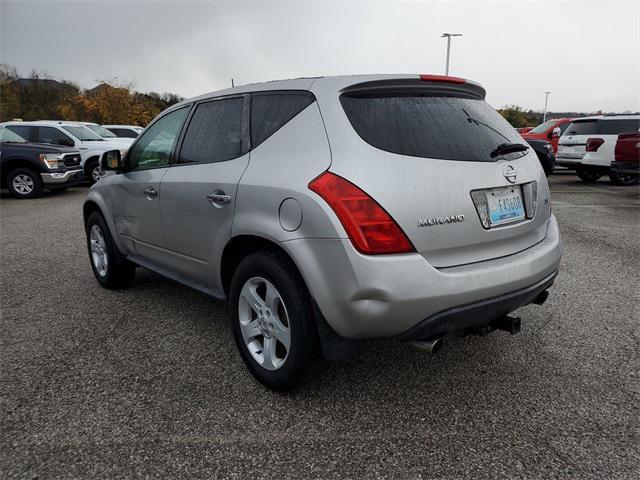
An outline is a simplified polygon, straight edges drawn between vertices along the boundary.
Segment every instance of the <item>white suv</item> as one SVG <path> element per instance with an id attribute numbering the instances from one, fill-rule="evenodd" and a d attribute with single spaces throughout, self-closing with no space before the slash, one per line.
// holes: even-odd
<path id="1" fill-rule="evenodd" d="M 607 173 L 615 185 L 634 185 L 638 183 L 639 174 L 624 174 L 611 170 L 610 165 L 615 159 L 614 151 L 619 134 L 628 133 L 637 133 L 640 129 L 640 115 L 633 115 L 607 115 L 582 118 L 574 120 L 565 131 L 559 141 L 556 159 L 556 165 L 564 166 L 575 170 L 579 178 L 587 182 L 594 182 Z"/>
<path id="2" fill-rule="evenodd" d="M 75 122 L 59 121 L 41 121 L 21 122 L 9 122 L 1 123 L 8 129 L 28 140 L 34 142 L 73 147 L 80 151 L 81 157 L 81 164 L 84 170 L 85 176 L 92 184 L 98 181 L 103 173 L 99 165 L 99 159 L 103 152 L 116 149 L 125 152 L 127 147 L 121 143 L 106 141 L 88 128 Z"/>

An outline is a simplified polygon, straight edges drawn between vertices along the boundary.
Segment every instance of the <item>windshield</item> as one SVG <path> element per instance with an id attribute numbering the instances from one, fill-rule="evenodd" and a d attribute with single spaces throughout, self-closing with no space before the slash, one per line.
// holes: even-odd
<path id="1" fill-rule="evenodd" d="M 555 120 L 549 120 L 538 126 L 533 129 L 529 132 L 527 133 L 538 134 L 545 133 L 549 128 L 553 126 L 556 122 Z"/>
<path id="2" fill-rule="evenodd" d="M 411 93 L 388 92 L 368 94 L 362 93 L 344 94 L 340 98 L 343 107 L 353 127 L 361 138 L 374 147 L 393 153 L 412 156 L 451 160 L 476 161 L 495 161 L 491 155 L 500 144 L 522 143 L 521 138 L 505 119 L 483 100 L 451 96 L 439 96 L 421 92 Z M 509 154 L 520 156 L 526 154 L 520 151 Z"/>
<path id="3" fill-rule="evenodd" d="M 27 140 L 3 126 L 0 126 L 0 142 L 7 143 L 27 143 Z"/>
<path id="4" fill-rule="evenodd" d="M 63 129 L 70 133 L 74 136 L 81 141 L 102 141 L 103 139 L 87 127 L 83 126 L 62 126 Z"/>
<path id="5" fill-rule="evenodd" d="M 116 138 L 116 135 L 115 135 L 110 131 L 103 127 L 98 125 L 86 125 L 86 126 L 101 137 L 104 138 Z"/>

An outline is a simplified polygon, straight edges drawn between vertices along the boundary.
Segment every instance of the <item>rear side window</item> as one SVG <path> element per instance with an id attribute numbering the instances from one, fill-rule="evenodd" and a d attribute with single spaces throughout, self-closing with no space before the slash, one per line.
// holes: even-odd
<path id="1" fill-rule="evenodd" d="M 228 160 L 237 157 L 243 153 L 242 128 L 243 98 L 231 98 L 202 103 L 198 105 L 190 121 L 185 135 L 180 154 L 179 163 L 194 163 L 217 162 Z"/>
<path id="2" fill-rule="evenodd" d="M 507 121 L 483 100 L 449 96 L 437 96 L 426 93 L 392 93 L 382 94 L 345 94 L 341 96 L 341 103 L 353 127 L 363 140 L 375 147 L 393 153 L 412 156 L 451 160 L 476 161 L 494 161 L 490 154 L 499 145 L 505 143 L 522 143 L 520 137 Z"/>
<path id="3" fill-rule="evenodd" d="M 600 120 L 599 123 L 598 133 L 603 134 L 608 134 L 615 135 L 623 133 L 633 132 L 637 132 L 640 127 L 640 120 L 626 119 L 617 119 L 615 120 Z"/>
<path id="4" fill-rule="evenodd" d="M 127 129 L 110 128 L 107 130 L 109 130 L 114 133 L 117 137 L 126 138 L 136 138 L 138 135 L 135 131 Z"/>
<path id="5" fill-rule="evenodd" d="M 252 147 L 257 146 L 288 122 L 301 111 L 314 102 L 315 98 L 311 93 L 305 92 L 293 92 L 279 93 L 264 93 L 252 94 L 251 115 L 251 133 Z"/>
<path id="6" fill-rule="evenodd" d="M 566 131 L 566 135 L 587 135 L 596 134 L 598 129 L 597 120 L 587 120 L 585 121 L 575 121 L 570 124 Z"/>
<path id="7" fill-rule="evenodd" d="M 18 135 L 26 140 L 30 140 L 30 132 L 32 127 L 28 126 L 7 125 L 6 128 Z"/>

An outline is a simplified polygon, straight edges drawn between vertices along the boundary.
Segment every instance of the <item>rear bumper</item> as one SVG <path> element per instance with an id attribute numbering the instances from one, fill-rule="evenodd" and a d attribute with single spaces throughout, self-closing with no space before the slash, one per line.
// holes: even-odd
<path id="1" fill-rule="evenodd" d="M 47 188 L 57 188 L 70 186 L 81 182 L 84 178 L 84 173 L 82 169 L 76 169 L 63 172 L 45 173 L 41 173 L 41 177 L 44 183 Z"/>
<path id="2" fill-rule="evenodd" d="M 399 340 L 423 340 L 463 335 L 484 329 L 491 326 L 492 321 L 510 313 L 521 307 L 534 301 L 538 296 L 552 285 L 557 275 L 557 271 L 546 278 L 526 288 L 479 302 L 450 309 L 431 316 L 427 318 L 411 329 L 398 337 Z"/>
<path id="3" fill-rule="evenodd" d="M 611 170 L 621 174 L 640 174 L 640 162 L 635 161 L 629 162 L 619 162 L 615 161 L 611 163 Z"/>
<path id="4" fill-rule="evenodd" d="M 550 278 L 558 271 L 563 249 L 556 218 L 551 215 L 544 240 L 518 253 L 501 258 L 450 268 L 435 269 L 421 254 L 367 256 L 357 253 L 347 239 L 301 239 L 280 243 L 295 262 L 326 321 L 339 336 L 355 339 L 399 337 L 431 318 L 438 318 L 439 314 L 527 289 Z M 506 310 L 512 311 L 529 302 L 531 298 L 519 296 L 499 305 L 489 316 L 498 315 Z M 425 326 L 419 333 L 424 338 L 432 337 Z"/>

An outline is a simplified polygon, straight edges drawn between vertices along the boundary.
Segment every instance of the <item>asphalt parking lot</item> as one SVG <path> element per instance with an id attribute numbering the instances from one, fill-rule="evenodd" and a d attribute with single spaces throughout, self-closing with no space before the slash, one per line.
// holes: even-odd
<path id="1" fill-rule="evenodd" d="M 87 188 L 75 188 L 31 201 L 16 201 L 3 193 L 0 202 L 0 263 L 1 307 L 0 338 L 0 477 L 5 478 L 336 478 L 592 478 L 623 479 L 640 478 L 640 264 L 640 200 L 638 187 L 615 187 L 604 181 L 588 186 L 567 173 L 551 177 L 553 211 L 559 219 L 566 249 L 561 273 L 546 305 L 520 309 L 524 330 L 514 337 L 502 332 L 448 341 L 434 358 L 400 343 L 370 342 L 359 355 L 345 362 L 317 369 L 295 395 L 272 394 L 252 379 L 236 353 L 222 303 L 141 269 L 132 288 L 121 292 L 102 290 L 92 276 L 86 253 L 80 210 Z"/>

